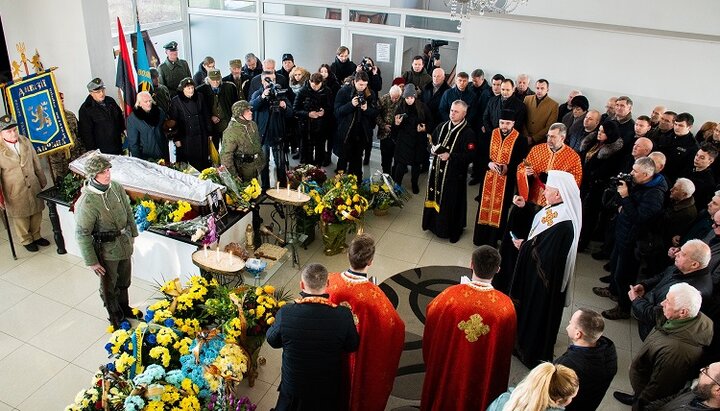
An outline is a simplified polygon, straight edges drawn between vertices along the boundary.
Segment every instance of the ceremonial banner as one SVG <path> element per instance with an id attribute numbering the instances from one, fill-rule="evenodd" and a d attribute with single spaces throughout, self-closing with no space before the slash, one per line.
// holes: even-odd
<path id="1" fill-rule="evenodd" d="M 19 133 L 29 138 L 39 156 L 74 146 L 57 88 L 54 75 L 51 68 L 40 73 L 31 75 L 17 81 L 9 83 L 5 86 L 5 96 L 10 116 L 14 117 L 18 124 Z"/>
<path id="2" fill-rule="evenodd" d="M 150 71 L 150 66 L 148 62 L 148 57 L 146 52 L 144 39 L 147 35 L 147 32 L 142 32 L 140 28 L 140 24 L 138 19 L 136 33 L 134 42 L 131 34 L 131 43 L 133 46 L 135 54 L 135 65 L 138 78 L 138 91 L 152 91 L 152 83 Z M 143 41 L 137 42 L 138 37 L 144 40 Z"/>
<path id="3" fill-rule="evenodd" d="M 124 102 L 124 112 L 125 118 L 129 117 L 132 112 L 136 99 L 136 90 L 134 77 L 132 71 L 132 64 L 130 61 L 129 55 L 122 26 L 118 17 L 117 19 L 120 54 L 118 55 L 117 64 L 116 80 L 115 85 L 122 93 L 122 99 Z"/>

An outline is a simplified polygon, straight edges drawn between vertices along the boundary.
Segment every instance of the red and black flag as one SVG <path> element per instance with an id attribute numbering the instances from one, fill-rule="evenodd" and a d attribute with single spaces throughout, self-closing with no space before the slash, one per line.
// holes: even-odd
<path id="1" fill-rule="evenodd" d="M 136 89 L 132 66 L 122 26 L 118 17 L 117 19 L 120 54 L 118 55 L 117 66 L 116 80 L 115 84 L 122 93 L 122 98 L 124 102 L 124 111 L 126 119 L 132 112 L 136 98 Z"/>

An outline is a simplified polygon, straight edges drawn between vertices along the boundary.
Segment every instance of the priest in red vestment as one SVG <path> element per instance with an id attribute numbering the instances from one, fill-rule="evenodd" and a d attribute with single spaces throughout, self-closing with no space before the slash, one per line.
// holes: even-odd
<path id="1" fill-rule="evenodd" d="M 516 316 L 514 307 L 509 297 L 493 288 L 491 284 L 492 277 L 499 271 L 500 256 L 497 250 L 484 244 L 472 253 L 471 268 L 473 272 L 472 280 L 448 288 L 431 301 L 427 308 L 422 347 L 426 370 L 421 401 L 421 411 L 450 411 L 483 410 L 498 396 L 507 390 L 512 352 L 516 330 Z"/>
<path id="2" fill-rule="evenodd" d="M 555 123 L 549 127 L 546 143 L 537 145 L 532 148 L 523 162 L 517 167 L 517 174 L 518 194 L 528 202 L 542 206 L 546 205 L 542 193 L 542 184 L 539 178 L 540 174 L 545 174 L 550 170 L 556 170 L 565 171 L 572 174 L 579 188 L 582 177 L 582 165 L 579 155 L 570 147 L 564 143 L 567 131 L 567 127 L 562 123 Z"/>
<path id="3" fill-rule="evenodd" d="M 359 350 L 347 356 L 347 369 L 350 386 L 349 411 L 383 411 L 390 395 L 403 348 L 405 333 L 405 324 L 391 303 L 378 286 L 368 280 L 367 274 L 374 257 L 375 247 L 373 239 L 366 235 L 360 235 L 353 240 L 349 248 L 348 253 L 351 268 L 342 273 L 332 273 L 329 277 L 329 286 L 327 290 L 330 300 L 336 304 L 346 306 L 351 309 L 360 338 Z"/>

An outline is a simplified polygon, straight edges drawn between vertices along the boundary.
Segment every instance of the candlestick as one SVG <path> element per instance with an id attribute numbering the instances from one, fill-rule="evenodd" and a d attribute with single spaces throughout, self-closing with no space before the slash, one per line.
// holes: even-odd
<path id="1" fill-rule="evenodd" d="M 207 259 L 208 257 L 207 244 L 205 244 L 204 247 L 204 258 Z"/>

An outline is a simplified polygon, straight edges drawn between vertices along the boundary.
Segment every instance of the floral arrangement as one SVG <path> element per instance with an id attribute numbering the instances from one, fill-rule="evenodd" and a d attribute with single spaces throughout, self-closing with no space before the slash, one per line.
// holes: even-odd
<path id="1" fill-rule="evenodd" d="M 314 212 L 320 215 L 322 223 L 340 223 L 360 220 L 369 206 L 368 200 L 359 194 L 358 189 L 357 179 L 356 175 L 339 173 L 332 180 L 328 180 L 324 186 L 325 192 L 322 196 L 319 204 L 315 207 Z"/>
<path id="2" fill-rule="evenodd" d="M 133 206 L 136 225 L 141 232 L 152 226 L 162 226 L 170 223 L 188 220 L 197 217 L 197 213 L 192 208 L 188 202 L 181 200 L 176 202 L 168 201 L 155 201 L 147 197 L 137 201 Z"/>
<path id="3" fill-rule="evenodd" d="M 112 334 L 105 347 L 111 359 L 93 379 L 91 388 L 82 390 L 65 411 L 80 411 L 101 409 L 131 411 L 206 411 L 255 410 L 256 406 L 247 398 L 234 395 L 234 387 L 246 378 L 252 380 L 257 377 L 258 351 L 264 340 L 264 333 L 273 322 L 278 309 L 285 304 L 289 296 L 269 285 L 261 287 L 245 287 L 232 290 L 195 275 L 184 285 L 176 278 L 157 287 L 164 297 L 149 307 L 145 319 L 134 328 L 126 320 L 118 330 L 110 330 Z M 240 320 L 245 323 L 238 335 L 236 325 Z"/>
<path id="4" fill-rule="evenodd" d="M 303 185 L 310 188 L 322 186 L 328 178 L 324 169 L 309 164 L 307 165 L 302 165 L 291 169 L 286 172 L 289 183 L 292 189 L 296 189 L 300 186 Z M 302 190 L 306 192 L 308 190 Z"/>
<path id="5" fill-rule="evenodd" d="M 180 162 L 170 163 L 160 158 L 157 162 L 158 165 L 164 166 L 186 174 L 194 175 L 198 175 L 199 171 L 192 166 L 186 162 Z"/>
<path id="6" fill-rule="evenodd" d="M 79 196 L 80 191 L 83 185 L 84 179 L 78 175 L 72 172 L 70 172 L 62 178 L 59 183 L 58 190 L 61 199 L 66 202 L 72 202 L 75 198 Z"/>
<path id="7" fill-rule="evenodd" d="M 210 167 L 203 170 L 198 177 L 199 179 L 212 181 L 212 182 L 226 187 L 225 198 L 226 204 L 231 207 L 238 209 L 248 209 L 251 205 L 251 201 L 259 197 L 262 192 L 259 182 L 255 178 L 248 182 L 243 182 L 238 178 L 230 174 L 224 166 L 218 167 Z"/>
<path id="8" fill-rule="evenodd" d="M 398 207 L 402 208 L 404 204 L 411 197 L 405 188 L 395 182 L 390 176 L 378 171 L 370 177 L 364 180 L 360 190 L 363 196 L 369 199 L 369 209 L 387 210 L 391 207 Z"/>

